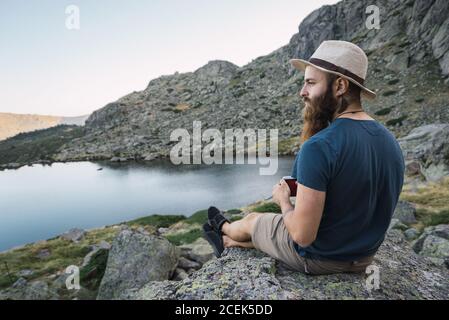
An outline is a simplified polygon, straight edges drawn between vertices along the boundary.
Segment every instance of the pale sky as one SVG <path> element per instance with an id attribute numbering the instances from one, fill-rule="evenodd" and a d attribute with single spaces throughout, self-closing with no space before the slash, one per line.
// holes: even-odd
<path id="1" fill-rule="evenodd" d="M 211 60 L 226 60 L 241 66 L 260 56 L 268 54 L 286 44 L 297 31 L 300 23 L 309 13 L 325 4 L 335 4 L 336 0 L 129 0 L 0 0 L 0 112 L 24 113 L 69 116 L 85 115 L 131 92 L 143 90 L 151 79 L 177 72 L 191 72 L 204 65 Z M 79 9 L 80 30 L 70 30 L 65 27 L 68 16 L 65 11 L 68 5 L 76 5 Z"/>

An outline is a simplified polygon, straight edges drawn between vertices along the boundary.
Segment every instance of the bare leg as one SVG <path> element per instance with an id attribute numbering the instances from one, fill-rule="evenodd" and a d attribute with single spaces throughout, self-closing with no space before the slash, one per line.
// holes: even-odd
<path id="1" fill-rule="evenodd" d="M 244 242 L 240 242 L 233 240 L 229 237 L 225 235 L 223 235 L 223 243 L 225 248 L 232 247 L 237 247 L 250 248 L 254 248 L 254 246 L 252 242 L 250 241 Z"/>
<path id="2" fill-rule="evenodd" d="M 233 240 L 237 242 L 246 242 L 251 240 L 251 234 L 254 227 L 255 222 L 261 214 L 259 213 L 250 213 L 242 219 L 234 222 L 230 223 L 225 222 L 222 227 L 222 232 L 226 235 Z"/>

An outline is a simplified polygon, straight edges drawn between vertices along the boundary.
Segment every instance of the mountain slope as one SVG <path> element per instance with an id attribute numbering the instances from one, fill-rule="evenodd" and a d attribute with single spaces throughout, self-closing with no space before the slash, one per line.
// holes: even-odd
<path id="1" fill-rule="evenodd" d="M 72 117 L 66 117 L 52 116 L 28 114 L 0 113 L 0 140 L 3 140 L 21 133 L 52 127 L 60 124 L 75 125 L 83 125 L 88 116 Z"/>
<path id="2" fill-rule="evenodd" d="M 361 46 L 367 53 L 370 62 L 366 86 L 377 91 L 378 99 L 373 102 L 363 102 L 363 106 L 369 114 L 384 124 L 399 138 L 418 126 L 438 122 L 449 122 L 449 40 L 449 2 L 445 0 L 395 0 L 391 1 L 345 0 L 331 6 L 324 6 L 313 12 L 301 22 L 297 34 L 293 35 L 288 44 L 241 67 L 226 61 L 212 61 L 193 72 L 162 76 L 150 81 L 146 89 L 125 96 L 92 113 L 86 122 L 84 136 L 67 142 L 52 159 L 56 161 L 121 158 L 142 160 L 168 156 L 171 148 L 176 142 L 170 142 L 170 133 L 176 128 L 184 128 L 191 132 L 194 120 L 201 121 L 203 133 L 207 128 L 215 128 L 224 134 L 226 128 L 279 129 L 281 153 L 291 153 L 298 149 L 298 138 L 301 128 L 301 110 L 303 105 L 297 94 L 302 84 L 303 76 L 289 65 L 289 59 L 298 57 L 308 58 L 323 40 L 334 39 L 351 41 Z M 380 6 L 380 29 L 367 30 L 365 23 L 368 16 L 365 12 L 366 7 L 373 4 Z"/>
<path id="3" fill-rule="evenodd" d="M 322 41 L 328 39 L 350 40 L 364 48 L 369 56 L 370 64 L 367 85 L 380 93 L 376 102 L 364 102 L 365 109 L 373 116 L 386 125 L 398 136 L 402 136 L 415 127 L 428 123 L 449 121 L 447 105 L 449 88 L 444 79 L 449 73 L 449 41 L 444 41 L 449 31 L 449 2 L 437 0 L 431 1 L 412 0 L 378 1 L 373 3 L 380 7 L 381 21 L 381 30 L 368 30 L 365 26 L 366 15 L 365 8 L 373 2 L 349 0 L 330 6 L 325 6 L 311 13 L 301 24 L 289 44 L 240 68 L 227 61 L 212 61 L 194 72 L 160 77 L 151 81 L 145 90 L 132 93 L 94 112 L 86 122 L 86 136 L 66 146 L 56 158 L 60 160 L 83 160 L 93 155 L 105 158 L 119 156 L 131 159 L 149 159 L 167 156 L 173 142 L 169 141 L 170 132 L 177 128 L 187 128 L 191 133 L 193 120 L 202 120 L 202 129 L 216 128 L 223 132 L 227 128 L 279 128 L 280 139 L 293 142 L 299 134 L 301 125 L 300 113 L 302 106 L 297 94 L 302 82 L 302 75 L 291 68 L 287 60 L 296 57 L 308 58 Z"/>

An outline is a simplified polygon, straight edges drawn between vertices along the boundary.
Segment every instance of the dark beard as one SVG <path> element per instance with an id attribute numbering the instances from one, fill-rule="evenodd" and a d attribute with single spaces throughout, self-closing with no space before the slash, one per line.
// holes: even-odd
<path id="1" fill-rule="evenodd" d="M 338 112 L 343 112 L 347 106 L 338 106 L 338 100 L 333 96 L 332 87 L 332 83 L 330 83 L 324 95 L 312 100 L 304 97 L 305 106 L 303 110 L 303 128 L 301 136 L 301 143 L 303 143 L 318 132 L 329 126 L 338 108 Z"/>

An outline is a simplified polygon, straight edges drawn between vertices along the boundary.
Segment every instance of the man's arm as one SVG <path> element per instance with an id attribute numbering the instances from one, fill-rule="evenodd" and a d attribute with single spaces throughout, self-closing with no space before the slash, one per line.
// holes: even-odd
<path id="1" fill-rule="evenodd" d="M 281 198 L 279 204 L 280 205 L 285 225 L 290 235 L 295 242 L 302 247 L 306 247 L 313 243 L 316 238 L 324 207 L 326 192 L 314 190 L 298 183 L 295 207 L 291 205 L 289 198 Z"/>

